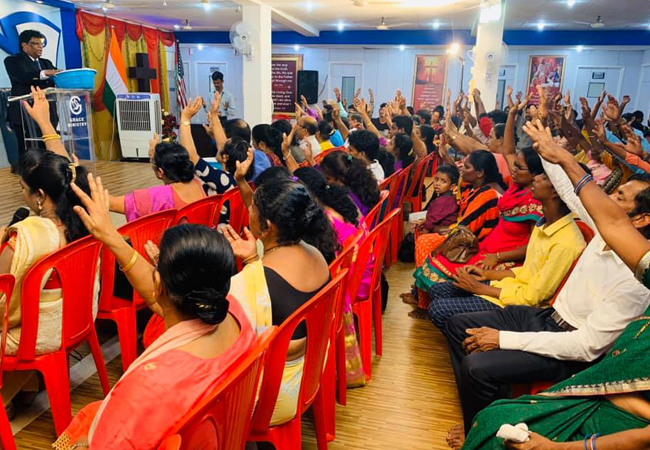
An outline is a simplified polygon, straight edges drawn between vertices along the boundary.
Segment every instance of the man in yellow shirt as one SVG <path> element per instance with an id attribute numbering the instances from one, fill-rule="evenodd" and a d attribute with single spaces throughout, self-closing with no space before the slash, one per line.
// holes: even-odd
<path id="1" fill-rule="evenodd" d="M 533 229 L 523 266 L 509 270 L 487 270 L 474 266 L 457 269 L 454 282 L 438 283 L 432 286 L 429 291 L 431 301 L 428 312 L 433 323 L 444 332 L 446 323 L 455 314 L 483 311 L 501 308 L 508 305 L 542 306 L 551 299 L 574 262 L 586 245 L 581 232 L 574 221 L 571 212 L 558 195 L 550 181 L 544 173 L 535 176 L 532 189 L 533 197 L 541 202 L 544 216 Z"/>

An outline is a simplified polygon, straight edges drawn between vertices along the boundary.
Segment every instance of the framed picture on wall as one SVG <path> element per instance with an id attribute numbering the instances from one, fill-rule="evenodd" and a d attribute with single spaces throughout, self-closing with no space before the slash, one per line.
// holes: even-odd
<path id="1" fill-rule="evenodd" d="M 284 115 L 294 117 L 296 109 L 295 103 L 300 101 L 297 97 L 298 83 L 298 71 L 302 70 L 303 66 L 303 54 L 272 54 L 272 97 L 274 109 L 274 115 Z"/>
<path id="2" fill-rule="evenodd" d="M 564 73 L 566 56 L 548 55 L 531 55 L 529 61 L 527 79 L 527 92 L 530 104 L 539 104 L 539 96 L 537 90 L 537 86 L 541 86 L 548 89 L 549 93 L 561 93 L 564 79 Z"/>
<path id="3" fill-rule="evenodd" d="M 412 105 L 415 111 L 426 107 L 432 110 L 435 107 L 443 104 L 446 80 L 447 57 L 443 55 L 416 55 L 412 96 Z"/>

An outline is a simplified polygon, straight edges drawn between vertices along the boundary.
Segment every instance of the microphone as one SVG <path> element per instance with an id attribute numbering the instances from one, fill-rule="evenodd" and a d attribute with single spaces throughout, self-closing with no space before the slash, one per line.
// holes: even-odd
<path id="1" fill-rule="evenodd" d="M 27 218 L 30 214 L 30 210 L 28 208 L 24 207 L 19 207 L 15 212 L 8 226 L 10 227 L 16 223 L 22 221 Z"/>

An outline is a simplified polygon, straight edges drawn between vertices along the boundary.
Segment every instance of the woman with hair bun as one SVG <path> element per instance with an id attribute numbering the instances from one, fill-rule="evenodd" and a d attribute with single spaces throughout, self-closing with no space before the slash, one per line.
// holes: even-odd
<path id="1" fill-rule="evenodd" d="M 318 170 L 311 168 L 300 168 L 293 173 L 309 190 L 318 203 L 323 207 L 335 231 L 341 248 L 347 247 L 354 236 L 363 228 L 362 217 L 353 201 L 348 195 L 348 188 L 328 184 L 323 176 Z M 356 336 L 356 328 L 352 310 L 351 299 L 346 295 L 344 310 L 344 324 L 343 328 L 345 335 L 347 383 L 348 387 L 357 387 L 365 384 L 365 378 L 358 344 Z M 359 297 L 364 298 L 368 296 L 374 261 L 370 258 L 365 270 L 358 293 Z"/>
<path id="2" fill-rule="evenodd" d="M 194 177 L 194 166 L 186 149 L 179 143 L 156 143 L 157 135 L 150 142 L 149 155 L 152 168 L 157 178 L 165 184 L 143 189 L 138 189 L 124 196 L 110 197 L 110 211 L 125 214 L 127 221 L 129 222 L 143 216 L 167 209 L 179 209 L 206 196 L 203 188 L 199 180 Z"/>
<path id="3" fill-rule="evenodd" d="M 316 295 L 330 280 L 328 264 L 333 260 L 340 247 L 335 233 L 325 211 L 312 197 L 305 185 L 288 179 L 277 179 L 266 182 L 255 190 L 252 203 L 249 208 L 250 230 L 244 228 L 244 239 L 229 226 L 224 227 L 224 233 L 230 242 L 236 256 L 245 262 L 244 269 L 232 279 L 231 293 L 242 305 L 258 334 L 273 325 L 280 325 L 298 309 Z M 284 423 L 295 417 L 304 361 L 306 328 L 304 323 L 297 327 L 290 344 L 278 400 L 270 424 L 275 425 Z M 258 257 L 255 239 L 261 240 L 264 248 L 263 258 Z"/>
<path id="4" fill-rule="evenodd" d="M 347 187 L 350 191 L 349 195 L 364 216 L 380 201 L 380 194 L 376 179 L 363 162 L 342 151 L 334 151 L 326 156 L 321 163 L 321 169 L 324 176 L 329 184 Z"/>
<path id="5" fill-rule="evenodd" d="M 253 147 L 260 150 L 265 153 L 270 162 L 271 166 L 283 166 L 282 160 L 283 160 L 282 148 L 283 138 L 279 131 L 270 125 L 266 124 L 259 124 L 252 128 L 252 139 Z"/>
<path id="6" fill-rule="evenodd" d="M 77 187 L 72 187 L 80 197 L 86 209 L 76 206 L 75 210 L 92 235 L 109 249 L 133 286 L 153 311 L 163 319 L 166 329 L 127 370 L 105 399 L 88 405 L 79 412 L 65 431 L 53 445 L 55 449 L 85 448 L 96 449 L 156 449 L 172 428 L 183 417 L 208 393 L 216 388 L 231 365 L 252 348 L 256 340 L 255 334 L 238 301 L 229 295 L 231 277 L 237 272 L 234 255 L 226 239 L 216 231 L 197 225 L 182 225 L 166 230 L 161 241 L 155 267 L 131 248 L 113 226 L 105 204 L 108 193 L 104 190 L 100 179 L 89 178 L 92 194 L 91 199 Z"/>

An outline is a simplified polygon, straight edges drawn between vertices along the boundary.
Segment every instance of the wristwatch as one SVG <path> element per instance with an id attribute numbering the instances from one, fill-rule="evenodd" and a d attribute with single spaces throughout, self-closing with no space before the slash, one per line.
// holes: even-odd
<path id="1" fill-rule="evenodd" d="M 191 122 L 189 121 L 181 121 L 180 125 L 185 126 L 191 126 Z"/>

